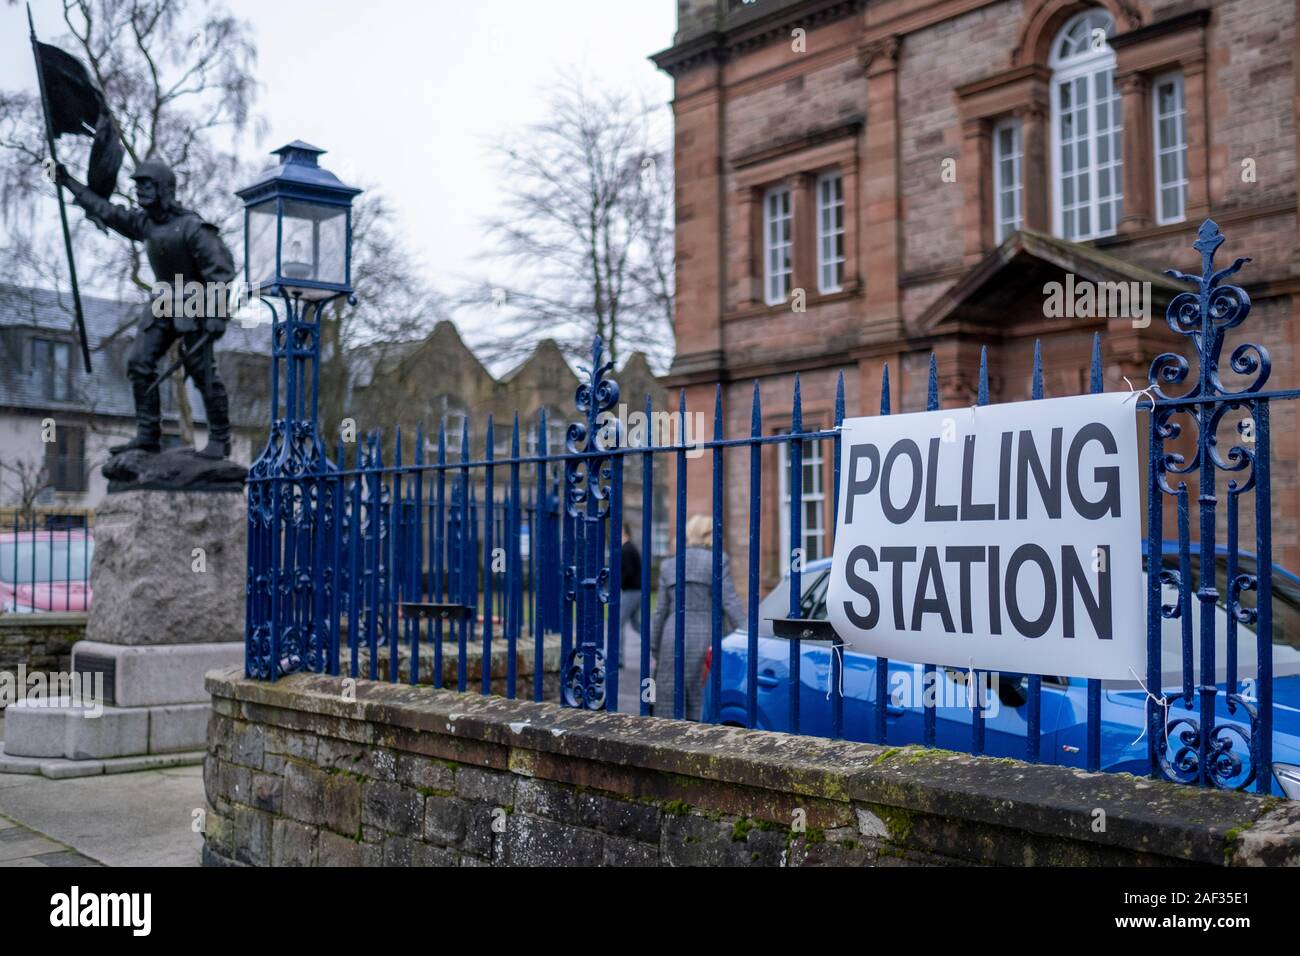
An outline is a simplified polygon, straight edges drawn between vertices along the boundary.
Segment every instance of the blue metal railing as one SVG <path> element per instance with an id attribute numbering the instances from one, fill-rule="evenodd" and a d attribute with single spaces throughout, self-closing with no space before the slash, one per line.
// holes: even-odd
<path id="1" fill-rule="evenodd" d="M 517 695 L 519 654 L 532 650 L 531 698 L 594 709 L 619 707 L 622 533 L 625 466 L 640 465 L 640 645 L 628 671 L 639 678 L 639 713 L 649 715 L 655 702 L 650 635 L 654 600 L 651 548 L 657 466 L 674 466 L 675 580 L 685 582 L 689 455 L 710 456 L 712 505 L 708 689 L 716 702 L 724 695 L 723 554 L 727 548 L 727 464 L 748 460 L 746 579 L 745 637 L 744 722 L 759 726 L 760 591 L 764 569 L 762 504 L 764 449 L 786 446 L 790 554 L 780 556 L 780 573 L 789 575 L 789 617 L 804 615 L 801 556 L 805 446 L 817 442 L 833 451 L 834 527 L 839 518 L 840 428 L 846 414 L 843 375 L 837 380 L 833 429 L 805 430 L 800 377 L 794 379 L 788 432 L 766 434 L 759 385 L 754 383 L 748 436 L 726 438 L 722 387 L 714 391 L 712 438 L 688 442 L 686 395 L 677 400 L 675 439 L 630 443 L 612 412 L 620 397 L 597 338 L 575 404 L 583 419 L 569 426 L 563 450 L 550 451 L 545 411 L 534 425 L 536 454 L 520 455 L 521 421 L 512 422 L 509 457 L 497 457 L 491 418 L 481 459 L 473 457 L 466 420 L 453 461 L 443 427 L 427 462 L 425 434 L 417 432 L 413 462 L 403 461 L 402 431 L 395 430 L 390 464 L 377 432 L 329 461 L 316 430 L 317 323 L 292 300 L 275 322 L 275 419 L 266 449 L 250 472 L 247 673 L 268 680 L 301 669 L 444 686 L 444 654 L 455 646 L 455 689 L 468 691 L 470 648 L 481 658 L 478 692 Z M 1181 620 L 1184 676 L 1179 693 L 1190 713 L 1165 722 L 1162 702 L 1151 695 L 1145 708 L 1151 773 L 1192 784 L 1268 790 L 1271 782 L 1271 551 L 1268 453 L 1270 400 L 1297 398 L 1297 390 L 1264 392 L 1271 364 L 1263 346 L 1243 343 L 1231 353 L 1230 369 L 1250 382 L 1233 390 L 1222 383 L 1217 365 L 1225 331 L 1244 321 L 1250 302 L 1241 289 L 1223 284 L 1245 261 L 1215 273 L 1212 256 L 1223 238 L 1208 220 L 1194 246 L 1203 254 L 1200 276 L 1172 275 L 1197 287 L 1170 302 L 1166 321 L 1193 342 L 1199 372 L 1186 394 L 1165 394 L 1192 374 L 1188 360 L 1169 352 L 1154 359 L 1144 407 L 1150 414 L 1148 504 L 1148 689 L 1160 689 L 1162 621 Z M 1227 471 L 1227 710 L 1246 714 L 1248 728 L 1217 723 L 1215 668 L 1217 471 Z M 671 621 L 674 693 L 655 712 L 685 718 L 690 634 L 685 601 L 676 600 Z M 848 727 L 848 737 L 889 743 L 889 660 L 876 658 L 868 725 Z M 1026 675 L 1024 758 L 1041 761 L 1043 676 Z M 1086 681 L 1085 767 L 1102 769 L 1102 684 Z M 846 737 L 844 675 L 847 668 L 841 645 L 832 648 L 827 705 L 831 737 Z M 1240 693 L 1237 624 L 1252 626 L 1257 634 L 1258 699 Z M 1255 492 L 1256 575 L 1237 565 L 1240 497 Z M 792 638 L 788 647 L 787 727 L 800 731 L 802 643 Z M 1245 414 L 1254 438 L 1220 455 L 1215 430 L 1232 409 Z M 1165 495 L 1174 498 L 1181 567 L 1161 569 Z M 1195 455 L 1166 449 L 1180 434 L 1179 415 L 1197 427 Z M 969 752 L 986 752 L 986 722 L 976 706 L 970 722 Z M 1093 337 L 1089 391 L 1103 391 L 1100 334 Z M 1042 350 L 1035 342 L 1030 398 L 1044 398 Z M 926 408 L 939 409 L 938 360 L 930 354 Z M 923 703 L 921 742 L 936 744 L 936 706 Z M 1196 477 L 1200 520 L 1195 544 L 1190 523 L 1189 473 Z M 977 403 L 990 403 L 987 349 L 980 356 Z M 1193 659 L 1192 598 L 1200 602 L 1200 674 Z M 888 366 L 882 373 L 879 413 L 893 412 Z M 558 688 L 547 686 L 548 648 L 558 656 Z M 1179 602 L 1163 607 L 1161 586 L 1177 588 Z M 1249 772 L 1230 740 L 1235 735 L 1248 748 Z M 1192 594 L 1193 553 L 1199 554 L 1199 586 Z M 928 683 L 938 669 L 921 661 Z M 646 422 L 656 420 L 647 396 Z"/>

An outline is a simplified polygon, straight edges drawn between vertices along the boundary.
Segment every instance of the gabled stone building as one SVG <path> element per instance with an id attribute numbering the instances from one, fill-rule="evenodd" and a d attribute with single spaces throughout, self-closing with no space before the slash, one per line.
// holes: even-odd
<path id="1" fill-rule="evenodd" d="M 386 359 L 374 363 L 367 374 L 353 384 L 348 410 L 353 412 L 359 431 L 377 428 L 384 432 L 386 462 L 391 460 L 393 427 L 402 428 L 405 464 L 412 463 L 417 430 L 424 427 L 426 463 L 435 461 L 439 423 L 446 423 L 448 461 L 460 461 L 462 425 L 468 423 L 470 461 L 483 459 L 488 417 L 493 416 L 495 458 L 509 458 L 514 416 L 519 415 L 521 455 L 536 455 L 540 411 L 546 409 L 548 455 L 563 454 L 566 426 L 580 418 L 573 401 L 580 380 L 554 340 L 543 340 L 523 363 L 496 379 L 462 339 L 454 324 L 444 319 L 423 340 L 398 350 L 386 349 Z M 664 407 L 664 388 L 641 353 L 635 352 L 611 375 L 620 385 L 621 401 L 634 410 L 643 408 L 647 395 L 656 409 Z M 642 511 L 641 468 L 633 461 L 624 470 L 624 516 L 639 546 Z M 656 474 L 653 523 L 656 554 L 664 554 L 667 537 L 666 481 L 661 467 Z M 536 486 L 535 465 L 521 465 L 522 495 L 526 500 Z M 500 467 L 495 478 L 498 497 L 503 494 L 508 476 L 507 466 Z M 552 479 L 559 477 L 559 468 L 552 465 Z M 475 481 L 481 481 L 481 470 L 476 470 Z"/>

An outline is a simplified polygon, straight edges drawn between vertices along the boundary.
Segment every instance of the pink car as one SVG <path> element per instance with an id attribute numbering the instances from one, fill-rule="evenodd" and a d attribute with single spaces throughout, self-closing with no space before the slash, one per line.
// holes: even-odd
<path id="1" fill-rule="evenodd" d="M 93 535 L 82 529 L 61 530 L 0 531 L 0 613 L 22 613 L 89 610 L 92 594 L 89 584 L 89 570 L 94 547 Z"/>

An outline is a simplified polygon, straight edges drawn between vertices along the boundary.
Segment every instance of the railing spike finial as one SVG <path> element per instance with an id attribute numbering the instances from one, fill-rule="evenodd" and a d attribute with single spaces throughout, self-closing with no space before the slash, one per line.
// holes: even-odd
<path id="1" fill-rule="evenodd" d="M 1198 229 L 1197 238 L 1192 247 L 1201 253 L 1203 264 L 1203 271 L 1207 274 L 1211 271 L 1214 255 L 1225 240 L 1215 220 L 1206 218 Z"/>
<path id="2" fill-rule="evenodd" d="M 989 401 L 988 351 L 987 344 L 981 347 L 979 371 L 977 403 L 980 405 L 987 405 Z"/>
<path id="3" fill-rule="evenodd" d="M 803 431 L 801 382 L 800 373 L 795 372 L 792 407 L 792 432 L 799 433 Z"/>
<path id="4" fill-rule="evenodd" d="M 1182 395 L 1170 396 L 1162 390 L 1161 385 L 1178 385 L 1190 378 L 1191 367 L 1187 357 L 1171 352 L 1163 353 L 1153 360 L 1148 375 L 1150 387 L 1157 399 L 1184 399 L 1245 396 L 1261 391 L 1271 374 L 1271 360 L 1267 349 L 1260 344 L 1244 342 L 1236 346 L 1229 359 L 1230 370 L 1240 375 L 1255 376 L 1246 385 L 1232 388 L 1226 387 L 1220 376 L 1219 361 L 1226 332 L 1244 322 L 1251 309 L 1250 297 L 1240 286 L 1222 284 L 1250 261 L 1249 257 L 1239 257 L 1222 270 L 1214 271 L 1214 257 L 1225 239 L 1213 219 L 1206 219 L 1199 228 L 1193 247 L 1202 255 L 1201 275 L 1187 274 L 1175 269 L 1165 270 L 1168 276 L 1196 287 L 1196 292 L 1184 291 L 1173 298 L 1166 308 L 1166 321 L 1171 330 L 1192 340 L 1199 365 L 1199 373 L 1190 389 Z"/>

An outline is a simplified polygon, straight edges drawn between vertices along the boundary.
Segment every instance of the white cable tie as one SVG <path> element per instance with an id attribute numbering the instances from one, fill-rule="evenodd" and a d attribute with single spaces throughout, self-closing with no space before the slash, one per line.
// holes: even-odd
<path id="1" fill-rule="evenodd" d="M 833 657 L 838 656 L 840 665 L 839 672 L 839 690 L 841 698 L 845 695 L 843 686 L 845 665 L 843 653 L 842 649 L 848 646 L 845 642 L 833 642 L 831 648 Z M 833 689 L 833 685 L 828 670 L 828 689 L 826 695 L 826 699 L 830 701 Z"/>
<path id="2" fill-rule="evenodd" d="M 1143 389 L 1138 389 L 1134 387 L 1127 376 L 1122 376 L 1125 382 L 1129 387 L 1129 395 L 1124 399 L 1122 403 L 1126 403 L 1131 398 L 1138 395 L 1146 396 L 1154 408 L 1156 401 L 1153 391 L 1154 385 L 1149 385 Z"/>
<path id="3" fill-rule="evenodd" d="M 1167 698 L 1162 695 L 1158 698 L 1150 691 L 1142 680 L 1130 666 L 1129 672 L 1134 678 L 1142 689 L 1146 694 L 1147 698 L 1162 706 L 1164 711 L 1164 720 L 1163 727 L 1167 727 L 1169 720 L 1169 702 Z M 1134 746 L 1146 735 L 1148 722 L 1144 721 L 1142 733 L 1129 745 Z"/>

